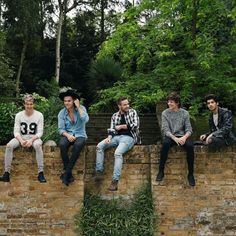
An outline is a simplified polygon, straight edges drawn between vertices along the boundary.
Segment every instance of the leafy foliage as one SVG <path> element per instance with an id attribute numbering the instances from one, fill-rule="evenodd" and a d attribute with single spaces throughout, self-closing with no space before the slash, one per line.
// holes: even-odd
<path id="1" fill-rule="evenodd" d="M 155 218 L 154 213 L 154 209 L 150 186 L 145 186 L 137 193 L 131 203 L 129 202 L 124 202 L 124 200 L 102 200 L 99 196 L 86 195 L 84 205 L 81 214 L 76 217 L 77 230 L 85 236 L 88 235 L 88 236 L 92 235 L 97 236 L 111 235 L 124 236 L 122 235 L 131 236 L 142 236 L 144 235 L 149 236 L 153 235 L 154 231 L 153 227 Z"/>
<path id="2" fill-rule="evenodd" d="M 105 105 L 110 103 L 111 99 L 109 93 L 118 94 L 122 86 L 127 91 L 135 90 L 137 92 L 131 95 L 131 99 L 135 100 L 139 95 L 143 93 L 147 96 L 154 93 L 151 86 L 143 90 L 137 91 L 137 84 L 131 82 L 138 75 L 143 74 L 136 82 L 142 84 L 147 80 L 160 86 L 157 91 L 161 91 L 165 94 L 171 91 L 178 91 L 182 98 L 184 104 L 188 106 L 192 106 L 191 110 L 197 111 L 197 105 L 203 96 L 208 93 L 215 93 L 221 97 L 226 105 L 235 109 L 236 89 L 236 71 L 235 67 L 236 37 L 235 25 L 236 21 L 235 12 L 235 1 L 214 0 L 200 1 L 195 0 L 179 1 L 161 1 L 143 0 L 139 6 L 131 8 L 124 14 L 124 21 L 104 44 L 97 57 L 100 60 L 109 56 L 120 62 L 123 68 L 123 84 L 118 83 L 110 89 L 101 91 L 99 100 Z M 157 96 L 155 101 L 149 104 L 149 100 L 143 100 L 143 105 L 138 107 L 140 110 L 153 109 L 156 101 L 162 98 L 162 96 Z M 92 107 L 99 109 L 101 108 L 100 101 Z"/>
<path id="3" fill-rule="evenodd" d="M 15 114 L 19 112 L 22 108 L 16 105 L 16 104 L 12 102 L 8 103 L 5 103 L 1 102 L 0 105 L 0 128 L 1 126 L 0 133 L 0 144 L 5 144 L 9 141 L 12 136 L 13 138 L 13 131 Z"/>
<path id="4" fill-rule="evenodd" d="M 4 49 L 6 45 L 5 35 L 4 32 L 0 31 L 0 94 L 3 96 L 9 96 L 14 94 L 15 86 L 14 82 L 12 79 L 13 74 L 13 70 L 11 66 L 10 65 L 10 60 L 6 55 L 4 52 Z"/>

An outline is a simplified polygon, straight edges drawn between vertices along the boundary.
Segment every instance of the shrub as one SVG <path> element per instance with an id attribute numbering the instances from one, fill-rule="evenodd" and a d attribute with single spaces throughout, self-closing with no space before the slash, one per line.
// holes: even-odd
<path id="1" fill-rule="evenodd" d="M 19 112 L 22 108 L 16 105 L 15 103 L 11 102 L 9 103 L 0 103 L 0 128 L 1 126 L 0 133 L 0 143 L 1 145 L 5 145 L 13 136 L 13 131 L 15 114 Z"/>

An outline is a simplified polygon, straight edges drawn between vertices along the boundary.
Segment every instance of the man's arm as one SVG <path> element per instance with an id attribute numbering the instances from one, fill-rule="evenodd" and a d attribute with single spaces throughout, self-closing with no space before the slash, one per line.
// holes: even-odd
<path id="1" fill-rule="evenodd" d="M 223 113 L 222 124 L 223 122 L 222 127 L 217 130 L 211 133 L 213 134 L 210 135 L 217 137 L 224 137 L 226 135 L 232 130 L 233 126 L 232 116 L 232 112 L 228 110 L 229 111 L 227 111 Z"/>
<path id="2" fill-rule="evenodd" d="M 81 105 L 79 100 L 77 98 L 74 102 L 74 103 L 78 110 L 80 117 L 80 119 L 86 123 L 89 121 L 89 117 L 87 111 L 85 107 Z"/>
<path id="3" fill-rule="evenodd" d="M 58 128 L 59 134 L 65 137 L 71 142 L 75 141 L 77 139 L 74 136 L 68 133 L 67 132 L 65 127 L 65 123 L 63 115 L 63 110 L 61 110 L 58 115 Z"/>
<path id="4" fill-rule="evenodd" d="M 32 137 L 32 138 L 26 141 L 25 144 L 26 147 L 31 147 L 34 141 L 42 137 L 43 136 L 44 122 L 44 118 L 42 114 L 40 114 L 40 116 L 39 120 L 37 124 L 37 133 L 33 136 Z"/>
<path id="5" fill-rule="evenodd" d="M 14 137 L 20 142 L 21 146 L 25 146 L 26 140 L 25 140 L 21 137 L 21 133 L 20 120 L 20 114 L 18 114 L 20 113 L 16 114 L 15 118 L 14 127 Z"/>

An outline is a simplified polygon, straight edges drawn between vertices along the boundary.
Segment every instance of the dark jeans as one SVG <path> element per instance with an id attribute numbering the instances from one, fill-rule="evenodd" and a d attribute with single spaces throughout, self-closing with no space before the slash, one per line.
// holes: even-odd
<path id="1" fill-rule="evenodd" d="M 177 145 L 171 138 L 165 137 L 163 141 L 162 146 L 160 153 L 160 161 L 159 170 L 164 170 L 166 161 L 168 157 L 168 153 L 170 148 L 175 145 Z M 187 153 L 187 157 L 188 169 L 189 173 L 192 174 L 194 169 L 194 155 L 193 142 L 190 140 L 186 140 L 185 144 L 183 146 L 185 149 Z"/>
<path id="2" fill-rule="evenodd" d="M 211 142 L 209 143 L 209 147 L 214 148 L 218 148 L 222 147 L 226 145 L 225 140 L 222 138 L 214 137 L 209 138 L 211 139 Z"/>
<path id="3" fill-rule="evenodd" d="M 85 145 L 86 139 L 87 138 L 79 137 L 77 138 L 75 142 L 71 142 L 65 137 L 61 137 L 59 144 L 61 154 L 62 162 L 63 160 L 64 169 L 66 173 L 71 173 L 74 166 L 76 162 L 79 157 L 81 151 Z M 72 153 L 70 159 L 68 156 L 68 150 L 71 145 L 73 145 L 72 149 Z"/>

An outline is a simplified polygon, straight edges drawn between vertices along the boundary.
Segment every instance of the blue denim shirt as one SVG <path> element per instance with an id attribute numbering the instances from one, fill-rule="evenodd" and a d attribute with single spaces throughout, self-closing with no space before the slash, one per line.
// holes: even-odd
<path id="1" fill-rule="evenodd" d="M 88 123 L 89 117 L 85 107 L 81 105 L 80 106 L 84 113 L 83 112 L 83 116 L 81 116 L 77 108 L 74 109 L 74 116 L 75 120 L 74 123 L 72 123 L 67 110 L 68 109 L 64 108 L 59 112 L 58 117 L 58 129 L 61 136 L 63 132 L 66 132 L 76 137 L 82 137 L 87 138 L 87 136 L 85 128 L 87 121 Z"/>

